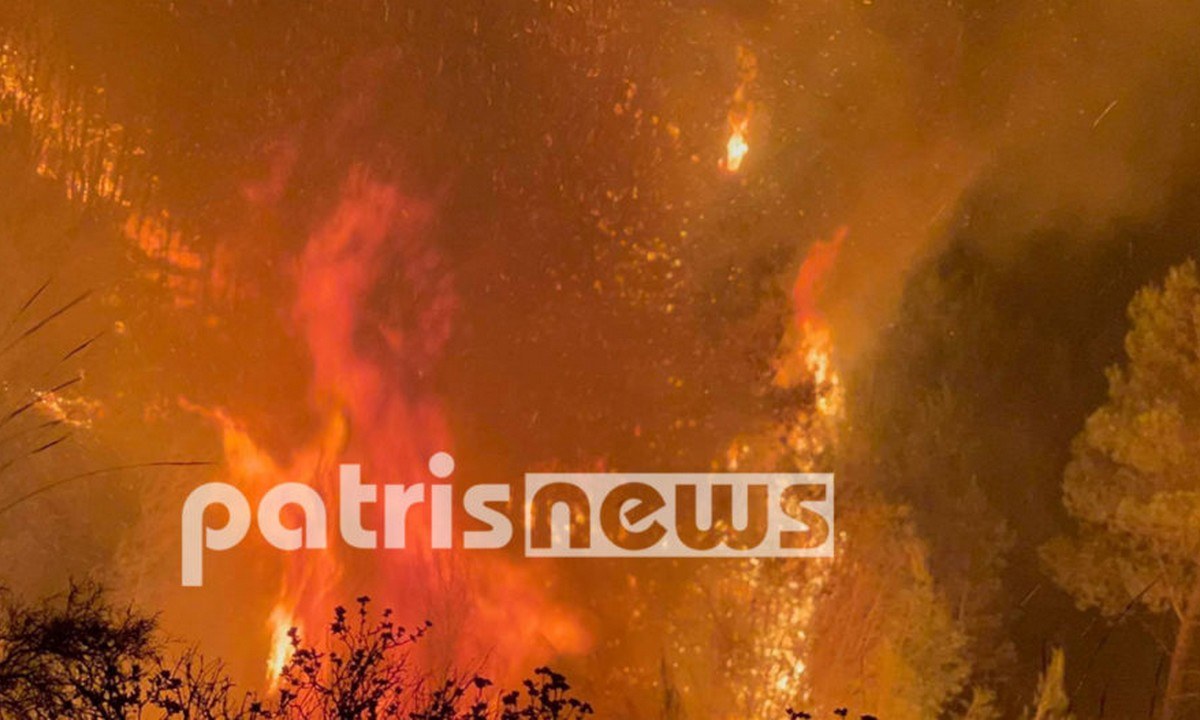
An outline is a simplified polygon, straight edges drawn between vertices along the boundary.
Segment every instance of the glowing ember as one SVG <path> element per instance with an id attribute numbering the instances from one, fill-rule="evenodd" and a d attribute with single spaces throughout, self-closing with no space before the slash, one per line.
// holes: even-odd
<path id="1" fill-rule="evenodd" d="M 749 50 L 739 46 L 737 54 L 739 81 L 731 102 L 728 118 L 730 134 L 726 144 L 726 154 L 720 165 L 728 172 L 735 173 L 739 171 L 750 148 L 748 141 L 749 122 L 753 109 L 753 104 L 747 97 L 749 87 L 754 81 L 757 71 L 756 57 Z"/>
<path id="2" fill-rule="evenodd" d="M 749 146 L 745 136 L 748 119 L 744 119 L 739 122 L 733 124 L 731 135 L 727 143 L 725 167 L 729 172 L 737 172 L 749 150 Z"/>
<path id="3" fill-rule="evenodd" d="M 103 409 L 99 401 L 89 399 L 81 396 L 73 397 L 66 397 L 59 393 L 48 392 L 40 395 L 38 407 L 46 415 L 56 421 L 78 428 L 90 428 L 96 419 L 102 415 Z"/>
<path id="4" fill-rule="evenodd" d="M 144 151 L 133 136 L 119 123 L 104 121 L 108 98 L 101 87 L 92 87 L 81 93 L 63 91 L 71 80 L 52 70 L 52 63 L 38 62 L 39 54 L 29 51 L 13 37 L 7 37 L 0 46 L 0 126 L 25 125 L 35 140 L 35 172 L 40 176 L 60 183 L 67 198 L 85 205 L 101 201 L 123 207 L 131 206 L 128 177 L 136 173 Z"/>

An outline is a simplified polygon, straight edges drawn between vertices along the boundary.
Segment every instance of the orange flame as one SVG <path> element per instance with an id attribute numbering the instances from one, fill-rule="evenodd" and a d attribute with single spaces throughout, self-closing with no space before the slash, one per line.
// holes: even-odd
<path id="1" fill-rule="evenodd" d="M 726 153 L 720 164 L 728 173 L 738 173 L 750 149 L 748 137 L 750 119 L 753 111 L 753 103 L 747 99 L 748 90 L 757 75 L 757 61 L 755 55 L 740 45 L 737 50 L 737 59 L 739 82 L 732 99 L 728 115 L 728 121 L 730 135 L 726 143 Z"/>
<path id="2" fill-rule="evenodd" d="M 814 242 L 800 268 L 793 291 L 793 299 L 796 322 L 803 338 L 805 367 L 812 377 L 817 389 L 816 405 L 819 412 L 827 416 L 840 415 L 843 407 L 843 391 L 840 377 L 834 365 L 832 336 L 831 331 L 818 307 L 818 301 L 837 259 L 848 231 L 844 226 L 838 229 L 831 240 Z"/>
<path id="3" fill-rule="evenodd" d="M 309 237 L 294 266 L 297 290 L 291 314 L 311 361 L 311 410 L 325 421 L 325 432 L 299 443 L 287 456 L 271 455 L 240 422 L 225 411 L 200 408 L 181 400 L 181 405 L 211 418 L 222 430 L 230 480 L 252 498 L 285 480 L 310 484 L 330 503 L 338 497 L 336 463 L 343 461 L 361 463 L 365 481 L 378 485 L 430 481 L 427 460 L 434 452 L 453 449 L 445 415 L 431 382 L 451 331 L 457 300 L 447 268 L 436 248 L 427 240 L 432 208 L 357 170 L 343 184 L 340 200 Z M 548 655 L 586 653 L 593 641 L 574 611 L 548 598 L 545 584 L 532 570 L 502 555 L 488 554 L 481 563 L 457 552 L 430 550 L 426 516 L 418 512 L 409 518 L 410 546 L 402 551 L 353 551 L 333 542 L 329 548 L 278 554 L 283 570 L 275 592 L 276 602 L 268 617 L 267 680 L 274 687 L 291 651 L 289 627 L 321 627 L 334 605 L 364 593 L 413 616 L 401 621 L 452 620 L 453 630 L 433 635 L 434 652 L 449 652 L 455 661 L 475 665 L 488 656 L 490 673 L 498 681 L 511 683 Z M 382 503 L 364 506 L 363 525 L 383 528 Z M 392 293 L 378 292 L 385 281 Z"/>
<path id="4" fill-rule="evenodd" d="M 795 349 L 786 352 L 776 380 L 777 385 L 789 386 L 803 378 L 810 380 L 817 389 L 816 406 L 819 413 L 830 417 L 840 415 L 843 403 L 843 388 L 835 365 L 832 332 L 819 307 L 821 296 L 848 232 L 847 228 L 841 226 L 830 240 L 813 242 L 800 266 L 792 290 L 794 333 L 791 347 Z"/>
<path id="5" fill-rule="evenodd" d="M 289 610 L 281 601 L 272 611 L 268 620 L 268 627 L 271 633 L 270 649 L 267 661 L 267 677 L 269 686 L 272 690 L 276 689 L 284 668 L 290 659 L 293 651 L 293 647 L 290 634 L 293 627 L 300 631 L 300 625 Z"/>
<path id="6" fill-rule="evenodd" d="M 792 293 L 793 305 L 797 327 L 803 327 L 806 323 L 824 327 L 825 322 L 818 306 L 819 299 L 824 290 L 829 275 L 837 261 L 843 243 L 849 230 L 844 226 L 838 228 L 830 240 L 814 242 L 799 269 Z"/>
<path id="7" fill-rule="evenodd" d="M 316 485 L 327 498 L 334 498 L 329 487 L 321 485 L 322 480 L 330 476 L 328 458 L 335 457 L 345 443 L 347 428 L 340 415 L 334 415 L 320 436 L 303 445 L 285 462 L 279 461 L 260 445 L 245 426 L 223 409 L 208 409 L 181 397 L 179 403 L 182 408 L 208 418 L 221 429 L 227 479 L 252 499 L 258 498 L 277 483 L 296 482 Z M 341 562 L 331 550 L 326 548 L 285 556 L 287 560 L 277 591 L 279 598 L 267 621 L 270 638 L 267 660 L 267 682 L 272 690 L 292 651 L 287 631 L 292 627 L 304 628 L 306 619 L 321 618 L 336 603 L 334 592 L 344 573 Z"/>

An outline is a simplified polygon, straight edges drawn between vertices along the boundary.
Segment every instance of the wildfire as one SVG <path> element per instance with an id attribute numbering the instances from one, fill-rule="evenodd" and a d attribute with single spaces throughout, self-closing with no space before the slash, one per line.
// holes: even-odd
<path id="1" fill-rule="evenodd" d="M 320 432 L 296 448 L 284 461 L 274 457 L 239 419 L 219 408 L 213 410 L 179 397 L 180 408 L 211 420 L 221 430 L 226 480 L 254 497 L 280 481 L 319 485 L 330 477 L 326 458 L 336 456 L 345 445 L 348 429 L 344 417 L 335 412 Z M 303 629 L 306 620 L 320 617 L 332 603 L 331 593 L 345 572 L 340 559 L 327 549 L 291 557 L 282 569 L 277 592 L 278 599 L 267 618 L 266 625 L 271 633 L 266 655 L 266 677 L 270 688 L 275 689 L 281 672 L 291 656 L 292 649 L 289 631 L 292 627 Z"/>
<path id="2" fill-rule="evenodd" d="M 268 684 L 272 690 L 277 688 L 279 680 L 284 668 L 291 657 L 293 650 L 291 638 L 291 630 L 294 626 L 299 631 L 298 620 L 294 618 L 293 613 L 281 602 L 275 606 L 269 617 L 267 624 L 271 631 L 270 650 L 266 663 Z"/>
<path id="3" fill-rule="evenodd" d="M 132 246 L 150 261 L 141 271 L 145 278 L 170 289 L 176 307 L 195 307 L 205 292 L 212 293 L 223 280 L 193 248 L 196 233 L 183 231 L 183 224 L 157 201 L 158 179 L 147 169 L 147 151 L 142 145 L 144 135 L 108 118 L 108 96 L 100 85 L 79 93 L 66 91 L 75 81 L 58 63 L 39 61 L 38 54 L 27 51 L 16 37 L 0 37 L 0 127 L 28 132 L 29 146 L 35 149 L 35 174 L 60 185 L 67 199 L 85 206 L 102 206 L 126 218 L 121 230 Z"/>
<path id="4" fill-rule="evenodd" d="M 740 673 L 735 691 L 736 717 L 771 718 L 783 716 L 786 708 L 797 702 L 810 703 L 814 691 L 809 662 L 815 647 L 811 636 L 817 612 L 832 575 L 832 565 L 824 562 L 780 563 L 749 562 L 747 566 L 730 569 L 717 588 L 716 596 L 728 598 L 727 631 L 742 639 Z M 776 464 L 779 432 L 785 437 L 787 460 L 799 470 L 809 472 L 828 472 L 831 466 L 844 404 L 844 391 L 836 364 L 832 331 L 818 305 L 847 232 L 840 227 L 831 239 L 811 243 L 798 269 L 791 293 L 793 313 L 778 358 L 778 371 L 773 382 L 783 388 L 812 386 L 812 402 L 801 402 L 780 428 L 772 428 L 765 443 L 742 438 L 727 452 L 726 469 L 736 471 L 750 463 Z"/>
<path id="5" fill-rule="evenodd" d="M 818 411 L 825 416 L 839 416 L 843 406 L 843 394 L 840 377 L 833 363 L 831 336 L 828 327 L 809 322 L 802 326 L 805 348 L 803 356 L 806 369 L 810 373 L 817 390 L 815 403 Z"/>
<path id="6" fill-rule="evenodd" d="M 313 231 L 297 260 L 293 319 L 311 359 L 312 413 L 326 419 L 324 432 L 303 439 L 284 454 L 273 454 L 237 420 L 219 412 L 206 412 L 223 428 L 226 460 L 235 483 L 253 492 L 282 481 L 305 482 L 328 496 L 336 495 L 336 463 L 349 456 L 369 467 L 388 484 L 404 484 L 432 472 L 427 462 L 432 450 L 453 447 L 440 401 L 423 379 L 435 368 L 448 338 L 457 301 L 448 270 L 424 233 L 433 208 L 357 169 L 347 177 L 341 201 Z M 419 542 L 404 553 L 387 557 L 349 553 L 335 547 L 284 557 L 275 605 L 266 620 L 270 635 L 266 653 L 267 680 L 274 689 L 293 649 L 288 630 L 319 627 L 340 593 L 366 593 L 392 604 L 401 590 L 416 614 L 405 621 L 441 620 L 432 598 L 451 596 L 463 598 L 462 606 L 453 609 L 453 621 L 478 630 L 446 639 L 449 651 L 469 662 L 490 653 L 490 669 L 499 680 L 510 680 L 529 666 L 527 654 L 547 645 L 562 653 L 584 653 L 593 642 L 573 611 L 549 599 L 533 572 L 498 557 L 468 568 L 463 557 L 433 553 Z M 397 276 L 420 302 L 404 307 L 374 303 L 372 291 L 382 279 Z M 382 525 L 381 506 L 374 506 L 367 521 L 376 528 Z M 417 526 L 429 521 L 420 512 L 409 521 Z M 428 537 L 418 530 L 413 538 Z"/>
<path id="7" fill-rule="evenodd" d="M 831 330 L 818 305 L 818 301 L 837 258 L 847 233 L 847 228 L 838 228 L 833 238 L 813 243 L 799 269 L 792 291 L 794 322 L 787 348 L 783 351 L 775 381 L 780 387 L 790 387 L 802 382 L 811 382 L 815 390 L 815 407 L 820 415 L 831 418 L 840 417 L 843 406 L 843 388 L 834 360 L 834 348 Z M 797 434 L 797 441 L 808 446 L 810 432 Z"/>

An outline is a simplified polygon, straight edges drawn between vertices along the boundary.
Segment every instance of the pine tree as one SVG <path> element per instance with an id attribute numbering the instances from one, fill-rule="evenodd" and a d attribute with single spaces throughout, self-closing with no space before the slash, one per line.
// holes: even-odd
<path id="1" fill-rule="evenodd" d="M 1150 286 L 1139 292 L 1129 306 L 1131 329 L 1125 340 L 1126 364 L 1108 370 L 1108 401 L 1090 416 L 1073 446 L 1073 457 L 1064 475 L 1064 506 L 1079 525 L 1074 537 L 1056 539 L 1043 548 L 1043 558 L 1056 581 L 1074 595 L 1081 608 L 1094 607 L 1113 617 L 1135 602 L 1158 612 L 1172 611 L 1179 621 L 1162 715 L 1164 719 L 1195 717 L 1200 710 L 1200 579 L 1197 562 L 1200 545 L 1200 282 L 1194 262 L 1189 261 L 1171 270 L 1161 286 Z"/>

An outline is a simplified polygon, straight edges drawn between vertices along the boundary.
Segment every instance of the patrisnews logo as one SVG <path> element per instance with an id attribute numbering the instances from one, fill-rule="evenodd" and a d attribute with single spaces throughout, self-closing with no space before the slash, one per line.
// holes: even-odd
<path id="1" fill-rule="evenodd" d="M 521 537 L 526 557 L 719 558 L 832 557 L 834 550 L 834 482 L 832 474 L 746 473 L 671 474 L 655 473 L 532 473 L 525 475 Z M 415 542 L 434 550 L 507 548 L 515 538 L 513 488 L 502 484 L 482 484 L 459 490 L 449 483 L 364 484 L 360 465 L 344 464 L 339 467 L 337 521 L 342 543 L 354 549 L 404 549 L 418 532 L 428 536 Z M 271 488 L 259 499 L 256 514 L 240 488 L 214 481 L 195 489 L 183 504 L 181 528 L 182 554 L 181 579 L 184 586 L 202 586 L 205 552 L 231 550 L 245 538 L 255 518 L 262 538 L 281 551 L 328 548 L 328 514 L 323 496 L 311 485 L 286 481 Z M 454 460 L 444 451 L 430 458 L 430 474 L 445 480 L 454 470 Z M 225 515 L 225 524 L 209 524 Z"/>

